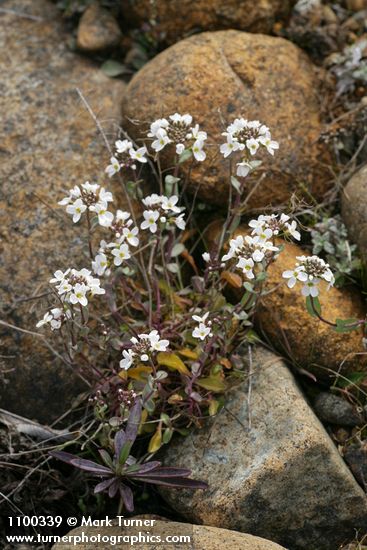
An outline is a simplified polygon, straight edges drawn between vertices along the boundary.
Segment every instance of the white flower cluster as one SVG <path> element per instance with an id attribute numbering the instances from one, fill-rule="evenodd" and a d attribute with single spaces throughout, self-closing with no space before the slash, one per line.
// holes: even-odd
<path id="1" fill-rule="evenodd" d="M 279 253 L 279 248 L 273 245 L 271 241 L 267 240 L 267 234 L 263 234 L 253 236 L 245 235 L 247 236 L 240 235 L 230 241 L 229 245 L 230 247 L 228 252 L 222 258 L 222 262 L 225 262 L 234 258 L 237 260 L 236 267 L 241 270 L 244 275 L 249 279 L 256 278 L 253 269 L 256 263 L 261 263 L 264 259 L 267 253 Z"/>
<path id="2" fill-rule="evenodd" d="M 69 309 L 54 308 L 47 312 L 46 312 L 43 318 L 36 325 L 37 328 L 44 326 L 49 324 L 52 331 L 60 329 L 62 325 L 65 320 L 71 318 L 71 313 Z"/>
<path id="3" fill-rule="evenodd" d="M 106 167 L 105 171 L 110 178 L 115 174 L 120 171 L 121 168 L 129 168 L 136 170 L 137 166 L 136 162 L 145 163 L 147 162 L 146 154 L 147 150 L 145 146 L 135 149 L 132 142 L 126 139 L 124 140 L 117 140 L 115 143 L 115 155 L 110 158 L 110 164 Z"/>
<path id="4" fill-rule="evenodd" d="M 181 115 L 176 113 L 169 116 L 168 120 L 164 118 L 158 119 L 151 124 L 148 137 L 153 138 L 152 145 L 153 150 L 158 152 L 165 148 L 167 144 L 175 144 L 176 154 L 181 155 L 187 149 L 191 150 L 194 156 L 197 161 L 204 161 L 206 157 L 206 153 L 203 149 L 207 136 L 206 132 L 200 130 L 198 124 L 192 127 L 192 116 L 188 114 Z"/>
<path id="5" fill-rule="evenodd" d="M 129 246 L 137 247 L 139 244 L 139 231 L 137 227 L 133 226 L 133 222 L 130 218 L 130 213 L 125 211 L 117 210 L 114 218 L 111 223 L 110 228 L 114 235 L 114 241 L 108 243 L 103 240 L 100 243 L 100 247 L 96 256 L 92 264 L 93 271 L 99 276 L 110 274 L 110 268 L 112 265 L 119 266 L 125 261 L 131 258 L 131 254 Z"/>
<path id="6" fill-rule="evenodd" d="M 234 152 L 238 151 L 242 153 L 242 158 L 241 162 L 237 163 L 237 175 L 241 177 L 246 177 L 250 172 L 261 164 L 261 161 L 251 160 L 256 154 L 261 147 L 267 150 L 273 156 L 275 150 L 279 148 L 278 142 L 272 140 L 269 128 L 258 121 L 249 121 L 243 118 L 236 118 L 234 122 L 227 127 L 226 131 L 222 135 L 226 136 L 227 141 L 220 146 L 220 150 L 224 157 L 226 158 Z"/>
<path id="7" fill-rule="evenodd" d="M 328 288 L 334 284 L 335 280 L 334 276 L 328 264 L 322 259 L 315 255 L 311 256 L 301 256 L 297 257 L 298 262 L 293 270 L 287 270 L 282 273 L 283 277 L 288 280 L 287 284 L 289 288 L 293 288 L 299 280 L 303 285 L 301 292 L 303 296 L 307 297 L 308 296 L 315 297 L 319 295 L 319 290 L 318 286 L 322 279 L 328 283 L 329 283 Z"/>
<path id="8" fill-rule="evenodd" d="M 129 350 L 123 350 L 123 358 L 120 362 L 120 367 L 125 370 L 129 369 L 134 362 L 137 361 L 148 362 L 153 353 L 166 351 L 169 345 L 169 341 L 164 339 L 161 340 L 157 330 L 153 330 L 148 334 L 139 334 L 137 339 L 135 336 L 130 339 L 133 345 Z"/>
<path id="9" fill-rule="evenodd" d="M 176 195 L 169 197 L 162 195 L 152 194 L 141 200 L 147 209 L 143 211 L 144 220 L 141 224 L 141 230 L 149 229 L 151 233 L 156 233 L 158 226 L 158 220 L 162 223 L 170 225 L 173 224 L 180 229 L 184 231 L 186 224 L 183 212 L 184 208 L 177 206 L 178 198 Z"/>
<path id="10" fill-rule="evenodd" d="M 59 270 L 54 273 L 54 278 L 50 279 L 50 283 L 55 284 L 59 295 L 63 301 L 74 305 L 79 304 L 85 307 L 88 303 L 88 297 L 96 295 L 105 294 L 105 290 L 100 287 L 100 281 L 98 278 L 94 278 L 89 270 L 84 268 L 80 270 L 73 269 L 69 269 L 64 272 Z"/>
<path id="11" fill-rule="evenodd" d="M 256 219 L 250 221 L 248 225 L 252 230 L 252 235 L 260 236 L 263 239 L 269 239 L 273 236 L 277 236 L 281 234 L 286 236 L 290 236 L 299 241 L 301 237 L 300 233 L 297 228 L 297 224 L 295 220 L 289 222 L 290 218 L 287 214 L 281 214 L 279 219 L 277 215 L 273 214 L 271 215 L 261 215 Z"/>
<path id="12" fill-rule="evenodd" d="M 81 216 L 87 209 L 98 216 L 98 221 L 101 226 L 108 227 L 111 223 L 113 219 L 113 214 L 107 211 L 108 203 L 113 201 L 112 194 L 97 184 L 92 184 L 87 181 L 79 187 L 80 186 L 75 186 L 70 191 L 68 196 L 61 200 L 58 204 L 64 206 L 66 205 L 66 212 L 73 216 L 73 222 L 76 223 L 80 220 Z"/>
<path id="13" fill-rule="evenodd" d="M 199 339 L 203 341 L 208 337 L 214 336 L 211 330 L 212 321 L 208 320 L 209 312 L 207 312 L 201 317 L 197 315 L 193 315 L 192 318 L 194 320 L 198 323 L 198 326 L 193 329 L 192 336 L 195 338 Z"/>

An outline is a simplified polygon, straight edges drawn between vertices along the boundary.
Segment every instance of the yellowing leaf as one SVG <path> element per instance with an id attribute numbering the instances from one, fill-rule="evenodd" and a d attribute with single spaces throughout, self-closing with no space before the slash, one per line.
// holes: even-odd
<path id="1" fill-rule="evenodd" d="M 174 394 L 167 399 L 169 400 L 167 400 L 169 404 L 175 404 L 179 402 L 183 401 L 183 397 L 178 394 Z"/>
<path id="2" fill-rule="evenodd" d="M 231 363 L 227 358 L 224 358 L 219 361 L 219 362 L 223 367 L 227 369 L 231 369 L 232 368 L 232 364 Z"/>
<path id="3" fill-rule="evenodd" d="M 234 273 L 232 273 L 228 271 L 224 271 L 221 275 L 221 279 L 226 281 L 230 286 L 236 289 L 238 289 L 242 288 L 243 282 L 242 284 L 242 280 L 240 276 Z"/>
<path id="4" fill-rule="evenodd" d="M 146 379 L 146 375 L 152 372 L 152 367 L 144 366 L 143 365 L 137 367 L 131 368 L 126 371 L 125 370 L 121 371 L 120 370 L 119 376 L 125 380 L 128 378 L 131 378 L 136 380 L 143 381 Z"/>
<path id="5" fill-rule="evenodd" d="M 188 348 L 184 348 L 180 350 L 177 350 L 177 353 L 189 359 L 196 360 L 199 358 L 199 355 L 195 352 L 192 350 Z"/>
<path id="6" fill-rule="evenodd" d="M 220 404 L 217 400 L 211 400 L 209 406 L 209 414 L 210 416 L 214 416 L 217 412 Z"/>
<path id="7" fill-rule="evenodd" d="M 159 365 L 168 367 L 181 373 L 181 374 L 190 375 L 190 372 L 179 356 L 173 353 L 165 352 L 160 352 L 157 356 L 157 360 Z"/>
<path id="8" fill-rule="evenodd" d="M 223 380 L 218 376 L 212 376 L 196 380 L 196 384 L 205 389 L 215 392 L 221 392 L 225 390 L 226 386 Z"/>
<path id="9" fill-rule="evenodd" d="M 156 431 L 150 440 L 148 450 L 149 453 L 153 453 L 159 450 L 159 449 L 162 445 L 162 431 L 160 423 Z"/>

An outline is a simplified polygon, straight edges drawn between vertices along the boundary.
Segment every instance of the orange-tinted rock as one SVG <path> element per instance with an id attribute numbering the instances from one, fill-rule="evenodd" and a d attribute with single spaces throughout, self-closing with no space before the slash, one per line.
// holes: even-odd
<path id="1" fill-rule="evenodd" d="M 198 0 L 194 3 L 190 0 L 121 0 L 124 20 L 131 24 L 140 25 L 149 24 L 151 33 L 157 41 L 171 44 L 192 33 L 209 30 L 230 29 L 246 30 L 257 33 L 261 32 L 270 33 L 275 22 L 288 16 L 296 0 L 261 0 L 257 1 L 251 0 Z"/>
<path id="2" fill-rule="evenodd" d="M 77 34 L 77 44 L 78 48 L 86 52 L 96 52 L 114 48 L 119 45 L 122 38 L 122 34 L 118 24 L 111 12 L 103 8 L 97 3 L 92 3 L 83 14 L 79 22 Z"/>
<path id="3" fill-rule="evenodd" d="M 73 536 L 83 536 L 82 531 L 89 537 L 104 537 L 108 538 L 116 537 L 116 550 L 122 550 L 126 548 L 126 542 L 119 541 L 118 537 L 134 536 L 138 537 L 146 534 L 146 543 L 138 544 L 146 550 L 156 550 L 163 547 L 161 543 L 156 543 L 158 536 L 162 541 L 171 536 L 170 541 L 175 540 L 176 536 L 187 537 L 190 542 L 168 542 L 164 544 L 164 550 L 178 550 L 184 545 L 199 550 L 222 550 L 224 540 L 227 550 L 286 550 L 272 541 L 251 535 L 214 527 L 209 527 L 201 525 L 192 525 L 188 523 L 182 523 L 159 519 L 159 516 L 142 515 L 131 518 L 131 526 L 119 527 L 116 520 L 112 521 L 113 525 L 109 527 L 82 527 L 72 530 L 68 535 Z M 102 542 L 83 542 L 78 544 L 79 550 L 105 550 L 106 546 L 102 538 Z M 71 550 L 75 547 L 70 544 L 60 543 L 53 546 L 53 550 Z M 143 525 L 134 524 L 133 521 L 138 519 L 149 520 Z M 148 532 L 150 536 L 148 540 Z"/>
<path id="4" fill-rule="evenodd" d="M 256 314 L 256 324 L 270 340 L 273 345 L 291 359 L 294 364 L 298 364 L 324 378 L 329 376 L 336 372 L 344 373 L 366 369 L 367 359 L 362 341 L 363 335 L 361 330 L 345 333 L 338 333 L 329 326 L 315 318 L 310 316 L 305 305 L 305 299 L 301 294 L 299 285 L 289 290 L 282 275 L 283 271 L 292 269 L 297 261 L 295 257 L 308 254 L 297 245 L 292 243 L 285 243 L 285 247 L 277 259 L 269 268 L 267 287 L 277 289 L 263 297 Z M 345 288 L 341 289 L 331 287 L 328 292 L 326 283 L 320 283 L 320 300 L 322 307 L 322 316 L 326 319 L 333 322 L 338 318 L 342 319 L 355 318 L 363 319 L 366 314 L 366 310 L 358 293 Z M 213 246 L 222 224 L 218 222 L 214 222 L 207 233 L 209 246 Z M 245 228 L 237 232 L 246 233 Z"/>
<path id="5" fill-rule="evenodd" d="M 315 68 L 299 48 L 284 39 L 230 30 L 196 35 L 174 45 L 157 56 L 147 64 L 134 76 L 127 88 L 123 109 L 126 124 L 133 137 L 142 138 L 147 122 L 177 112 L 190 113 L 208 134 L 213 145 L 223 143 L 223 119 L 225 126 L 238 116 L 262 121 L 271 129 L 273 138 L 279 142 L 280 148 L 273 157 L 266 155 L 263 164 L 254 176 L 247 178 L 249 191 L 259 177 L 264 176 L 262 181 L 248 203 L 249 207 L 263 207 L 288 201 L 294 191 L 301 195 L 306 191 L 321 198 L 328 186 L 329 172 L 325 165 L 330 160 L 324 148 L 317 143 L 321 128 L 319 111 L 318 85 L 319 81 Z M 218 145 L 207 148 L 208 158 L 204 163 L 196 164 L 191 174 L 191 191 L 200 185 L 199 196 L 204 200 L 220 205 L 224 204 L 228 197 L 229 161 L 219 154 Z M 172 166 L 172 157 L 163 157 L 163 165 Z M 129 123 L 128 118 L 143 121 L 140 126 Z"/>
<path id="6" fill-rule="evenodd" d="M 124 84 L 109 79 L 87 60 L 69 51 L 66 45 L 68 34 L 63 32 L 59 13 L 55 6 L 45 0 L 18 0 L 17 11 L 30 14 L 38 19 L 30 19 L 9 13 L 0 13 L 1 35 L 0 40 L 2 73 L 7 77 L 2 79 L 1 108 L 3 125 L 2 132 L 0 178 L 0 208 L 1 216 L 0 239 L 0 319 L 29 331 L 35 331 L 35 324 L 43 315 L 47 303 L 28 298 L 45 293 L 47 282 L 57 268 L 66 268 L 70 265 L 80 268 L 88 265 L 83 227 L 76 227 L 57 203 L 69 188 L 88 179 L 105 183 L 112 191 L 116 191 L 103 173 L 109 157 L 102 138 L 76 92 L 76 87 L 80 88 L 101 121 L 106 119 L 117 124 L 119 120 L 118 103 Z M 0 349 L 9 383 L 4 385 L 0 379 L 0 395 L 1 407 L 47 423 L 65 412 L 78 391 L 76 375 L 61 362 L 35 337 L 0 326 Z M 14 3 L 10 0 L 1 5 L 5 8 L 14 9 Z M 48 334 L 50 344 L 54 344 L 52 336 Z"/>

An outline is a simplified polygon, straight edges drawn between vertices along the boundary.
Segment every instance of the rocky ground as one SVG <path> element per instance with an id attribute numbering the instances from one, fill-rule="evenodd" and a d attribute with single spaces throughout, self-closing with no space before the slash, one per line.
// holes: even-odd
<path id="1" fill-rule="evenodd" d="M 365 0 L 326 1 L 316 0 L 251 2 L 197 0 L 195 10 L 187 0 L 58 1 L 6 0 L 0 4 L 1 114 L 2 123 L 0 209 L 2 220 L 0 231 L 0 408 L 37 422 L 38 427 L 25 432 L 1 413 L 0 456 L 2 464 L 0 506 L 7 514 L 20 507 L 25 514 L 42 506 L 55 515 L 66 503 L 77 516 L 86 510 L 97 515 L 116 512 L 90 497 L 84 477 L 56 466 L 44 452 L 44 425 L 71 431 L 83 413 L 78 395 L 89 387 L 64 366 L 60 352 L 33 331 L 45 298 L 44 282 L 55 268 L 77 262 L 81 241 L 63 213 L 53 207 L 64 191 L 85 177 L 100 179 L 110 154 L 88 106 L 93 110 L 108 139 L 114 139 L 121 124 L 138 143 L 144 129 L 130 120 L 148 121 L 170 112 L 190 112 L 209 134 L 219 137 L 221 121 L 244 112 L 267 123 L 282 146 L 274 161 L 262 167 L 262 185 L 252 194 L 243 219 L 266 208 L 276 212 L 284 205 L 298 215 L 308 236 L 304 250 L 292 243 L 271 270 L 269 285 L 279 285 L 282 271 L 294 263 L 295 256 L 311 253 L 317 242 L 325 258 L 333 254 L 340 284 L 324 295 L 323 312 L 327 318 L 352 318 L 366 315 L 367 195 L 367 5 Z M 159 510 L 141 500 L 138 512 L 159 514 L 192 525 L 196 548 L 216 548 L 220 539 L 230 548 L 330 550 L 364 548 L 363 539 L 367 534 L 366 343 L 361 332 L 337 333 L 306 314 L 303 300 L 284 286 L 261 306 L 256 317 L 256 329 L 262 340 L 250 361 L 251 377 L 232 392 L 220 416 L 188 438 L 175 440 L 164 457 L 166 463 L 192 468 L 194 478 L 209 480 L 210 487 L 205 495 L 188 491 L 152 493 Z M 227 195 L 226 174 L 219 156 L 209 153 L 209 171 L 193 170 L 189 192 L 197 193 L 205 216 L 204 238 L 212 243 L 218 234 Z M 315 237 L 319 223 L 330 228 L 326 244 Z M 334 217 L 339 216 L 345 233 L 333 229 Z M 172 521 L 163 529 L 180 529 Z M 116 184 L 114 194 L 124 201 Z"/>

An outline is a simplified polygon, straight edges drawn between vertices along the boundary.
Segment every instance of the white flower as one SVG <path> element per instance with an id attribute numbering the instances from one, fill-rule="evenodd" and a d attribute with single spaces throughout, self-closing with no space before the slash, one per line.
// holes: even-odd
<path id="1" fill-rule="evenodd" d="M 252 168 L 249 162 L 242 161 L 244 162 L 237 163 L 237 166 L 236 175 L 240 177 L 247 177 L 247 176 L 252 169 Z"/>
<path id="2" fill-rule="evenodd" d="M 288 279 L 287 284 L 288 288 L 293 288 L 297 282 L 297 281 L 301 281 L 303 282 L 307 281 L 307 275 L 303 270 L 301 267 L 297 267 L 293 270 L 287 270 L 282 273 L 282 277 L 286 279 Z"/>
<path id="3" fill-rule="evenodd" d="M 156 140 L 153 141 L 151 145 L 153 149 L 157 152 L 161 151 L 169 142 L 170 144 L 170 140 L 165 130 L 161 128 L 159 128 L 156 134 Z"/>
<path id="4" fill-rule="evenodd" d="M 174 195 L 170 197 L 162 196 L 161 199 L 161 205 L 163 210 L 167 211 L 171 211 L 175 213 L 179 213 L 181 212 L 181 208 L 176 206 L 176 205 L 178 201 L 178 196 Z"/>
<path id="5" fill-rule="evenodd" d="M 144 341 L 144 340 L 149 342 L 150 350 L 151 351 L 166 351 L 166 350 L 169 345 L 169 341 L 167 340 L 161 340 L 159 334 L 157 330 L 153 330 L 148 334 L 140 334 L 138 335 L 139 339 Z M 148 356 L 146 356 L 146 359 L 140 358 L 144 361 L 148 361 Z M 132 338 L 131 341 L 133 341 Z"/>
<path id="6" fill-rule="evenodd" d="M 116 158 L 117 157 L 111 157 L 110 160 L 110 164 L 106 167 L 105 171 L 109 177 L 111 177 L 120 170 L 121 166 L 119 162 Z"/>
<path id="7" fill-rule="evenodd" d="M 98 184 L 92 184 L 88 181 L 87 181 L 81 185 L 82 188 L 85 192 L 90 193 L 96 194 L 98 192 L 99 186 Z"/>
<path id="8" fill-rule="evenodd" d="M 113 249 L 112 251 L 112 255 L 115 256 L 114 261 L 114 265 L 119 266 L 123 263 L 122 262 L 130 258 L 131 257 L 128 245 L 126 244 L 120 244 L 119 247 Z"/>
<path id="9" fill-rule="evenodd" d="M 127 241 L 130 245 L 135 247 L 139 245 L 139 238 L 137 237 L 138 233 L 139 232 L 137 227 L 135 227 L 131 229 L 127 227 L 123 229 L 123 235 L 122 233 L 123 238 L 127 240 Z"/>
<path id="10" fill-rule="evenodd" d="M 88 287 L 84 284 L 77 283 L 74 287 L 72 292 L 70 295 L 70 301 L 73 305 L 78 303 L 82 305 L 83 306 L 87 306 L 88 302 L 86 295 L 87 291 L 88 291 Z"/>
<path id="11" fill-rule="evenodd" d="M 207 138 L 207 133 L 199 130 L 199 126 L 197 123 L 191 130 L 191 131 L 187 136 L 190 140 L 190 138 L 194 138 L 196 140 L 205 141 Z"/>
<path id="12" fill-rule="evenodd" d="M 297 224 L 295 220 L 294 220 L 290 223 L 285 223 L 285 226 L 288 233 L 295 239 L 299 241 L 300 241 L 301 237 L 301 235 L 299 231 L 297 229 Z M 283 219 L 279 220 L 282 221 L 282 220 Z"/>
<path id="13" fill-rule="evenodd" d="M 223 155 L 225 159 L 226 158 L 233 152 L 239 149 L 239 144 L 236 140 L 235 142 L 230 134 L 227 137 L 227 142 L 221 145 L 220 147 L 220 151 Z"/>
<path id="14" fill-rule="evenodd" d="M 135 354 L 131 349 L 129 350 L 123 350 L 123 358 L 120 362 L 120 368 L 126 370 L 128 370 L 132 364 L 134 359 Z"/>
<path id="15" fill-rule="evenodd" d="M 169 126 L 169 122 L 167 120 L 163 118 L 164 119 L 158 119 L 152 123 L 150 127 L 150 131 L 147 135 L 149 136 L 147 137 L 156 137 L 158 133 L 161 129 L 167 128 Z"/>
<path id="16" fill-rule="evenodd" d="M 255 155 L 259 147 L 259 143 L 256 139 L 252 138 L 251 138 L 247 140 L 246 141 L 246 145 L 249 150 L 251 154 L 251 155 Z"/>
<path id="17" fill-rule="evenodd" d="M 184 214 L 181 214 L 181 215 L 175 218 L 174 222 L 177 228 L 184 230 L 186 226 L 186 223 L 184 219 Z"/>
<path id="18" fill-rule="evenodd" d="M 268 152 L 272 155 L 274 155 L 274 151 L 278 149 L 279 149 L 279 145 L 277 141 L 272 140 L 270 134 L 265 134 L 264 136 L 260 136 L 259 138 L 259 142 L 263 145 L 264 145 Z"/>
<path id="19" fill-rule="evenodd" d="M 141 225 L 141 229 L 148 229 L 152 232 L 150 233 L 155 233 L 157 230 L 157 224 L 156 222 L 159 217 L 159 212 L 157 211 L 151 210 L 147 210 L 143 212 L 143 214 L 144 220 Z"/>
<path id="20" fill-rule="evenodd" d="M 201 140 L 196 140 L 193 145 L 192 147 L 192 151 L 194 156 L 196 160 L 200 162 L 204 161 L 206 157 L 206 153 L 203 150 L 204 142 Z"/>
<path id="21" fill-rule="evenodd" d="M 242 271 L 248 279 L 253 279 L 255 276 L 253 272 L 254 262 L 252 258 L 245 258 L 241 257 L 236 265 L 236 267 L 237 267 L 242 270 Z"/>
<path id="22" fill-rule="evenodd" d="M 70 268 L 63 272 L 61 270 L 57 270 L 54 274 L 54 278 L 50 279 L 50 283 L 60 283 L 64 281 L 66 277 L 69 273 L 70 272 Z"/>
<path id="23" fill-rule="evenodd" d="M 140 162 L 141 163 L 145 163 L 147 162 L 147 158 L 144 155 L 146 154 L 147 150 L 145 146 L 144 146 L 140 148 L 136 150 L 135 151 L 132 147 L 129 151 L 130 157 L 134 160 L 136 160 Z"/>
<path id="24" fill-rule="evenodd" d="M 92 263 L 92 266 L 93 270 L 97 275 L 102 276 L 106 270 L 108 266 L 108 263 L 106 255 L 104 253 L 100 253 L 96 255 L 95 259 Z"/>
<path id="25" fill-rule="evenodd" d="M 73 222 L 76 223 L 80 220 L 82 214 L 87 208 L 87 207 L 83 202 L 81 198 L 79 198 L 72 204 L 68 204 L 66 208 L 66 212 L 71 215 L 73 216 Z"/>
<path id="26" fill-rule="evenodd" d="M 112 193 L 105 190 L 103 186 L 99 191 L 99 196 L 98 194 L 99 202 L 100 202 L 104 203 L 113 202 L 113 198 Z"/>
<path id="27" fill-rule="evenodd" d="M 181 155 L 184 151 L 185 149 L 185 145 L 180 143 L 179 143 L 177 144 L 176 145 L 176 153 L 177 155 Z"/>
<path id="28" fill-rule="evenodd" d="M 310 280 L 310 278 L 305 284 L 302 289 L 302 295 L 306 297 L 309 296 L 313 297 L 317 297 L 319 293 L 318 285 L 320 281 L 318 280 L 320 279 L 314 279 Z"/>
<path id="29" fill-rule="evenodd" d="M 270 239 L 272 237 L 273 233 L 271 229 L 269 228 L 262 228 L 262 230 L 259 229 L 261 228 L 257 228 L 253 233 L 255 233 L 255 235 L 253 238 L 253 242 L 258 243 L 264 243 Z"/>
<path id="30" fill-rule="evenodd" d="M 206 321 L 209 315 L 209 312 L 207 312 L 201 317 L 197 315 L 192 315 L 192 319 L 196 321 L 200 324 L 200 323 L 205 324 Z"/>
<path id="31" fill-rule="evenodd" d="M 200 323 L 198 327 L 197 327 L 193 330 L 192 335 L 193 337 L 201 340 L 205 340 L 208 336 L 212 336 L 211 329 L 211 328 L 202 323 Z"/>
<path id="32" fill-rule="evenodd" d="M 116 221 L 124 221 L 124 222 L 129 219 L 131 214 L 128 212 L 120 210 L 117 210 L 115 215 Z"/>
<path id="33" fill-rule="evenodd" d="M 192 122 L 192 116 L 188 114 L 181 115 L 177 113 L 173 114 L 175 115 L 170 115 L 170 117 L 169 117 L 172 121 L 177 123 L 178 122 L 186 124 L 188 127 Z"/>
<path id="34" fill-rule="evenodd" d="M 108 227 L 112 224 L 114 216 L 111 212 L 107 211 L 107 203 L 103 202 L 99 203 L 95 205 L 90 207 L 90 211 L 91 210 L 97 213 L 98 219 L 99 224 L 104 227 Z"/>
<path id="35" fill-rule="evenodd" d="M 100 285 L 100 281 L 98 278 L 88 277 L 88 284 L 89 290 L 92 296 L 105 294 L 105 289 L 101 288 Z"/>
<path id="36" fill-rule="evenodd" d="M 202 255 L 203 260 L 207 263 L 211 260 L 210 255 L 208 252 L 204 252 Z"/>
<path id="37" fill-rule="evenodd" d="M 117 153 L 124 153 L 131 149 L 133 145 L 132 142 L 126 139 L 124 140 L 118 140 L 115 142 L 115 146 Z"/>
<path id="38" fill-rule="evenodd" d="M 37 322 L 36 327 L 37 328 L 39 328 L 49 323 L 50 323 L 53 318 L 53 316 L 49 313 L 51 312 L 46 312 L 41 320 Z"/>
<path id="39" fill-rule="evenodd" d="M 142 199 L 142 203 L 146 206 L 149 207 L 159 205 L 162 203 L 162 196 L 161 196 L 154 193 Z"/>

